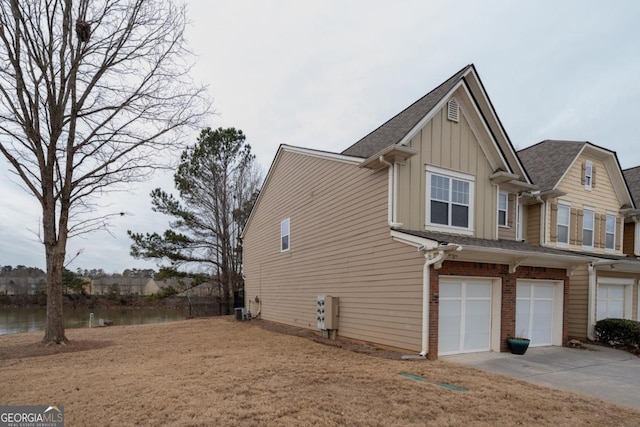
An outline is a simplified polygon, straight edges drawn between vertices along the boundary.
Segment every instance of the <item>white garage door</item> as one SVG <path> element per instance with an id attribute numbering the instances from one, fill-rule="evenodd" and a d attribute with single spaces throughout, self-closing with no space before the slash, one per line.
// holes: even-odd
<path id="1" fill-rule="evenodd" d="M 554 323 L 554 299 L 555 287 L 553 283 L 528 282 L 518 282 L 517 286 L 516 301 L 516 335 L 531 339 L 530 346 L 544 346 L 553 344 Z"/>
<path id="2" fill-rule="evenodd" d="M 489 351 L 491 336 L 491 298 L 492 286 L 490 281 L 457 279 L 441 279 L 439 287 L 439 317 L 438 340 L 438 353 L 442 355 L 469 352 Z"/>

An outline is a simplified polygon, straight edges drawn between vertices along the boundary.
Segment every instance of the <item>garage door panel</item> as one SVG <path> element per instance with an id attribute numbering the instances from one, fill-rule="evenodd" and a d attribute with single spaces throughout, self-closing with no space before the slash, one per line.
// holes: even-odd
<path id="1" fill-rule="evenodd" d="M 517 286 L 516 314 L 516 333 L 530 339 L 532 346 L 553 345 L 554 321 L 554 303 L 555 285 L 546 283 L 524 283 Z"/>
<path id="2" fill-rule="evenodd" d="M 454 282 L 442 280 L 439 288 L 440 292 L 439 313 L 439 354 L 446 354 L 479 351 L 486 351 L 490 350 L 491 330 L 491 298 L 492 286 L 490 282 L 480 282 L 476 280 L 466 282 L 462 280 Z"/>

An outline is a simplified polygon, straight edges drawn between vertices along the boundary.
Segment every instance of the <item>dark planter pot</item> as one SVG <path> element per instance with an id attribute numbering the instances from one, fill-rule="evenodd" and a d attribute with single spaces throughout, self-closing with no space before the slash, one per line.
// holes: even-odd
<path id="1" fill-rule="evenodd" d="M 507 338 L 507 342 L 512 354 L 523 355 L 526 351 L 527 350 L 531 340 L 524 338 Z"/>

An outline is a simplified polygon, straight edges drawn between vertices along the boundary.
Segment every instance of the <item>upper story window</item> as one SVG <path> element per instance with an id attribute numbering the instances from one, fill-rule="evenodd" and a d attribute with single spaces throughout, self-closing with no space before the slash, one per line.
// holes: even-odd
<path id="1" fill-rule="evenodd" d="M 433 167 L 427 167 L 427 224 L 431 226 L 470 230 L 472 229 L 474 184 L 473 177 L 467 175 Z"/>
<path id="2" fill-rule="evenodd" d="M 590 160 L 585 160 L 582 164 L 582 168 L 581 183 L 585 187 L 586 191 L 596 187 L 596 168 Z"/>
<path id="3" fill-rule="evenodd" d="M 569 244 L 570 218 L 571 209 L 569 205 L 558 204 L 557 211 L 557 242 L 564 244 Z"/>
<path id="4" fill-rule="evenodd" d="M 500 192 L 498 199 L 498 225 L 504 227 L 508 226 L 508 193 Z"/>
<path id="5" fill-rule="evenodd" d="M 607 213 L 606 215 L 605 230 L 605 250 L 614 250 L 615 248 L 616 221 L 617 217 L 616 215 Z"/>
<path id="6" fill-rule="evenodd" d="M 586 207 L 583 211 L 583 218 L 582 241 L 583 247 L 588 248 L 594 248 L 594 234 L 595 218 L 595 214 L 594 210 Z"/>
<path id="7" fill-rule="evenodd" d="M 288 218 L 281 221 L 281 252 L 283 252 L 289 250 L 290 246 L 290 219 Z"/>

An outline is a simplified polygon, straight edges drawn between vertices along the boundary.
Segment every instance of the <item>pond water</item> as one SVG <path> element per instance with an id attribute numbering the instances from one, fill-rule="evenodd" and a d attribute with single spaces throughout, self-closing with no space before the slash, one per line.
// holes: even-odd
<path id="1" fill-rule="evenodd" d="M 90 313 L 94 313 L 93 326 L 97 325 L 100 319 L 112 321 L 114 325 L 126 325 L 137 324 L 160 323 L 183 320 L 188 316 L 188 309 L 112 309 L 106 310 L 102 309 L 66 309 L 64 312 L 65 328 L 78 328 L 89 327 Z M 0 335 L 44 330 L 46 312 L 46 308 L 0 308 Z"/>

